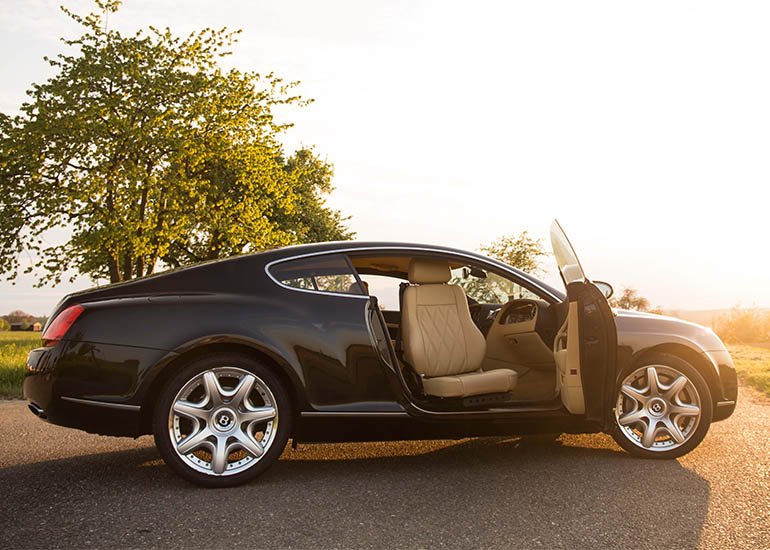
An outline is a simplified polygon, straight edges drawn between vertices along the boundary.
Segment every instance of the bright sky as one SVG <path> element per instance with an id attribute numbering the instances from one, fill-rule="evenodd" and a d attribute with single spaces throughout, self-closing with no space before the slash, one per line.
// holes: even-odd
<path id="1" fill-rule="evenodd" d="M 243 28 L 242 38 L 228 64 L 302 81 L 300 93 L 316 100 L 310 107 L 284 115 L 297 124 L 284 140 L 288 149 L 311 143 L 336 166 L 335 191 L 329 203 L 352 217 L 351 225 L 361 239 L 425 242 L 473 249 L 501 235 L 527 230 L 545 240 L 550 221 L 557 216 L 570 237 L 590 278 L 610 281 L 615 287 L 634 286 L 655 305 L 681 309 L 723 308 L 737 304 L 770 306 L 770 255 L 767 251 L 770 129 L 770 4 L 764 1 L 618 2 L 484 2 L 202 1 L 128 0 L 109 24 L 127 32 L 152 24 L 182 33 L 205 26 Z M 0 6 L 0 111 L 16 110 L 31 82 L 41 82 L 51 73 L 41 57 L 60 51 L 58 37 L 78 31 L 58 9 L 59 0 L 4 0 Z M 36 290 L 28 277 L 15 286 L 0 282 L 0 314 L 18 307 L 35 314 L 47 314 L 64 293 L 91 285 L 87 280 Z M 92 10 L 90 2 L 69 0 L 65 4 L 81 14 Z"/>

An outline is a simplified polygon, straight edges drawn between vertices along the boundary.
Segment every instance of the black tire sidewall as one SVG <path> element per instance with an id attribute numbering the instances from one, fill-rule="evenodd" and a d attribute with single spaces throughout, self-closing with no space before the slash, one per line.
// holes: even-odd
<path id="1" fill-rule="evenodd" d="M 247 356 L 235 353 L 216 353 L 195 358 L 181 368 L 165 385 L 159 395 L 153 414 L 152 424 L 155 443 L 162 457 L 168 466 L 183 478 L 198 485 L 214 488 L 240 485 L 254 479 L 270 467 L 282 454 L 291 432 L 293 413 L 292 403 L 287 390 L 274 368 Z M 269 388 L 275 399 L 279 417 L 278 426 L 274 440 L 267 451 L 253 466 L 242 472 L 233 475 L 219 476 L 202 473 L 188 466 L 177 454 L 168 431 L 168 419 L 173 401 L 181 388 L 190 380 L 201 373 L 213 368 L 223 366 L 237 367 L 248 371 L 261 379 Z"/>
<path id="2" fill-rule="evenodd" d="M 706 435 L 711 424 L 713 411 L 713 401 L 710 389 L 703 375 L 692 365 L 680 357 L 666 353 L 659 352 L 644 356 L 641 360 L 625 369 L 618 377 L 613 404 L 613 426 L 611 435 L 620 446 L 632 455 L 643 458 L 664 459 L 673 459 L 687 454 L 700 444 Z M 699 395 L 701 406 L 701 417 L 695 433 L 680 447 L 666 451 L 654 451 L 643 449 L 636 445 L 626 437 L 615 419 L 614 406 L 622 381 L 634 371 L 648 365 L 663 365 L 677 370 L 691 381 Z"/>

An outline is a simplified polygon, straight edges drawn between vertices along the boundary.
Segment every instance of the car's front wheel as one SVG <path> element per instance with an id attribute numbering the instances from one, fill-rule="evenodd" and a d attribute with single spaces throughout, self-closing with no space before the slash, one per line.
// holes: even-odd
<path id="1" fill-rule="evenodd" d="M 663 353 L 658 353 L 646 357 L 642 365 L 637 365 L 623 373 L 618 387 L 615 405 L 615 423 L 612 434 L 618 444 L 633 455 L 649 458 L 676 458 L 689 452 L 701 442 L 707 433 L 712 417 L 712 400 L 708 385 L 701 374 L 689 363 L 678 357 Z"/>
<path id="2" fill-rule="evenodd" d="M 248 357 L 237 354 L 223 353 L 199 357 L 181 369 L 163 388 L 154 412 L 153 428 L 156 445 L 165 462 L 181 476 L 197 484 L 209 487 L 222 487 L 238 485 L 249 481 L 267 469 L 281 454 L 289 436 L 292 417 L 290 398 L 280 379 L 272 369 Z"/>

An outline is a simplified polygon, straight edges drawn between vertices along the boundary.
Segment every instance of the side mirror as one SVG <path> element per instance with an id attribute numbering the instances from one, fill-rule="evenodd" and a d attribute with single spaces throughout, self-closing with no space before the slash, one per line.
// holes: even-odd
<path id="1" fill-rule="evenodd" d="M 613 295 L 614 291 L 613 287 L 608 283 L 600 281 L 593 281 L 593 283 L 599 290 L 603 294 L 606 299 L 608 299 Z"/>

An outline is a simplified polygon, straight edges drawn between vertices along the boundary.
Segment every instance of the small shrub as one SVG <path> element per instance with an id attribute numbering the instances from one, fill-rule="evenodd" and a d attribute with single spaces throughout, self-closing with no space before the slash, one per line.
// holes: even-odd
<path id="1" fill-rule="evenodd" d="M 715 327 L 715 331 L 723 341 L 733 343 L 758 343 L 770 341 L 770 314 L 763 313 L 756 308 L 743 308 L 736 306 L 727 314 L 721 317 L 717 322 Z"/>

